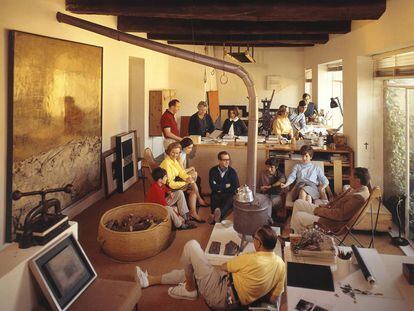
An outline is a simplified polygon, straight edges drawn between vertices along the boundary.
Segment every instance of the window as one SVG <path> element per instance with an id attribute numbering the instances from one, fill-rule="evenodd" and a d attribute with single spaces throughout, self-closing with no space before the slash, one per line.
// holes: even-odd
<path id="1" fill-rule="evenodd" d="M 403 198 L 402 203 L 402 213 L 400 213 L 406 237 L 414 241 L 414 79 L 392 79 L 384 81 L 384 144 L 384 201 L 388 208 L 394 211 L 400 198 Z"/>
<path id="2" fill-rule="evenodd" d="M 304 93 L 310 94 L 312 98 L 312 69 L 306 69 L 305 72 L 305 88 Z"/>
<path id="3" fill-rule="evenodd" d="M 334 61 L 336 62 L 318 65 L 318 105 L 319 113 L 324 115 L 327 127 L 337 128 L 341 133 L 343 130 L 343 108 L 342 65 L 342 61 Z M 330 107 L 331 98 L 335 98 L 338 104 L 338 107 L 332 108 Z M 339 107 L 340 103 L 341 107 Z"/>
<path id="4" fill-rule="evenodd" d="M 373 56 L 374 62 L 374 77 L 384 77 L 388 78 L 399 77 L 403 78 L 406 77 L 414 76 L 414 48 L 407 48 L 402 50 L 391 52 Z"/>

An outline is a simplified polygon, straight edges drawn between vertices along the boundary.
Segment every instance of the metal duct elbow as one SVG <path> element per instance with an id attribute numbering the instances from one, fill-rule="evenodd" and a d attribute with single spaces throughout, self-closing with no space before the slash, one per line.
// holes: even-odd
<path id="1" fill-rule="evenodd" d="M 248 72 L 241 66 L 211 57 L 164 44 L 136 36 L 107 27 L 58 12 L 57 11 L 56 18 L 58 22 L 64 23 L 105 36 L 116 40 L 121 41 L 145 48 L 171 56 L 183 59 L 235 74 L 241 78 L 246 86 L 248 92 L 249 102 L 248 146 L 247 147 L 247 184 L 255 193 L 256 185 L 257 149 L 258 120 L 257 118 L 258 110 L 256 93 L 253 81 Z"/>

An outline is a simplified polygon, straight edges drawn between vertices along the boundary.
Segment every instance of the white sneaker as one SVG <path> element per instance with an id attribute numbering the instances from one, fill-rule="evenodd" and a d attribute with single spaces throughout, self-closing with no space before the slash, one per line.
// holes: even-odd
<path id="1" fill-rule="evenodd" d="M 141 287 L 141 288 L 145 288 L 149 286 L 148 276 L 148 272 L 146 270 L 145 272 L 141 270 L 142 269 L 138 266 L 136 266 L 136 270 L 135 277 L 136 282 L 140 283 Z"/>
<path id="2" fill-rule="evenodd" d="M 170 287 L 168 290 L 168 295 L 173 298 L 178 299 L 196 300 L 198 295 L 197 292 L 197 290 L 191 291 L 186 290 L 185 285 L 185 283 L 181 283 L 174 287 Z"/>

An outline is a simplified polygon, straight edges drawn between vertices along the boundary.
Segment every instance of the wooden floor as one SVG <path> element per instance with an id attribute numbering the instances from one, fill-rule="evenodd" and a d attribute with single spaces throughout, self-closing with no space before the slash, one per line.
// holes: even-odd
<path id="1" fill-rule="evenodd" d="M 104 212 L 110 209 L 124 204 L 136 202 L 143 202 L 144 197 L 142 189 L 142 184 L 136 184 L 123 194 L 115 194 L 108 199 L 103 199 L 93 205 L 80 214 L 75 219 L 79 224 L 79 240 L 86 252 L 97 272 L 99 277 L 109 279 L 134 281 L 134 270 L 136 265 L 140 266 L 151 274 L 161 274 L 171 270 L 180 268 L 179 258 L 184 245 L 188 240 L 195 239 L 205 248 L 213 227 L 208 224 L 200 224 L 197 229 L 185 231 L 180 231 L 176 232 L 173 240 L 169 247 L 154 257 L 135 262 L 125 263 L 118 262 L 111 259 L 102 252 L 96 240 L 99 221 Z M 139 303 L 139 310 L 181 310 L 179 311 L 209 310 L 202 298 L 194 301 L 172 299 L 167 294 L 168 286 L 155 286 L 143 290 L 142 298 Z M 376 237 L 375 241 L 375 245 L 380 253 L 402 255 L 402 252 L 396 247 L 391 245 L 389 237 L 386 235 Z M 200 215 L 206 219 L 210 212 L 210 208 L 204 208 L 200 210 Z M 370 239 L 370 235 L 358 234 L 358 238 L 366 242 Z M 286 310 L 286 297 L 283 297 L 281 310 Z M 288 235 L 289 230 L 288 224 L 284 229 L 284 235 Z"/>

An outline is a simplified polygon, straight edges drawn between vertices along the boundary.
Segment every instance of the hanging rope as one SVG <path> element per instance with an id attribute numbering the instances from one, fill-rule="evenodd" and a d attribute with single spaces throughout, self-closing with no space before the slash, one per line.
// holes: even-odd
<path id="1" fill-rule="evenodd" d="M 207 66 L 205 66 L 204 71 L 204 84 L 208 83 L 207 82 Z M 205 42 L 204 51 L 206 56 L 208 56 L 208 52 L 206 43 Z"/>
<path id="2" fill-rule="evenodd" d="M 228 83 L 228 77 L 226 75 L 224 69 L 220 78 L 220 83 L 224 85 Z M 223 44 L 223 60 L 224 60 L 226 55 L 225 44 Z"/>

